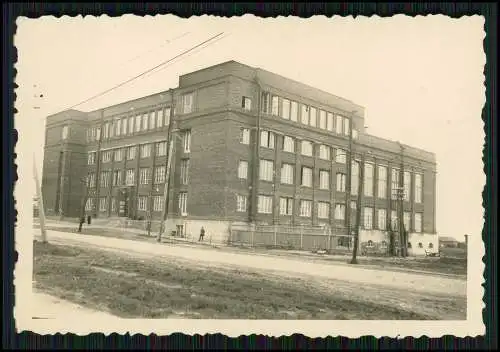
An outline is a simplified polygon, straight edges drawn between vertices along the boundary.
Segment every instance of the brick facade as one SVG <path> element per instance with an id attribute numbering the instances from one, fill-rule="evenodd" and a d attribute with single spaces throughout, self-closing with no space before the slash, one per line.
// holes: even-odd
<path id="1" fill-rule="evenodd" d="M 374 166 L 373 194 L 362 198 L 361 206 L 374 208 L 373 227 L 378 228 L 377 209 L 386 209 L 386 222 L 390 223 L 391 211 L 397 203 L 390 198 L 391 167 L 400 168 L 402 161 L 411 178 L 409 201 L 404 202 L 404 210 L 411 213 L 411 229 L 415 230 L 415 213 L 422 214 L 422 233 L 435 233 L 435 185 L 436 162 L 433 154 L 407 146 L 401 151 L 400 144 L 364 134 L 364 108 L 349 101 L 274 74 L 231 61 L 181 76 L 178 88 L 96 111 L 85 113 L 73 110 L 47 117 L 43 181 L 44 201 L 48 213 L 58 213 L 61 206 L 65 216 L 79 216 L 85 193 L 91 198 L 107 198 L 104 209 L 100 210 L 98 199 L 87 212 L 101 217 L 118 215 L 117 203 L 124 197 L 121 192 L 125 187 L 127 170 L 134 170 L 134 183 L 127 188 L 129 217 L 146 217 L 152 207 L 152 198 L 163 195 L 163 183 L 154 183 L 156 169 L 166 165 L 167 155 L 156 155 L 156 143 L 167 142 L 170 119 L 169 109 L 173 109 L 175 150 L 171 173 L 169 216 L 175 219 L 216 223 L 247 222 L 255 217 L 256 222 L 343 226 L 346 220 L 334 218 L 336 203 L 348 206 L 345 192 L 337 190 L 337 173 L 346 173 L 346 163 L 336 162 L 336 149 L 348 149 L 348 136 L 334 127 L 338 116 L 358 132 L 353 144 L 354 158 L 359 159 L 361 155 Z M 387 166 L 386 198 L 378 197 L 378 165 Z M 272 161 L 274 168 L 270 181 L 259 179 L 261 159 Z M 316 123 L 302 124 L 302 104 L 314 108 L 317 113 Z M 293 165 L 293 184 L 280 183 L 282 163 Z M 273 135 L 274 147 L 255 147 L 262 135 L 257 132 L 268 131 Z M 270 213 L 257 212 L 259 195 L 272 197 Z M 280 214 L 281 197 L 294 199 L 292 214 Z M 415 202 L 415 177 L 417 173 L 422 175 L 422 203 Z M 301 185 L 303 167 L 312 169 L 312 187 Z M 82 184 L 81 177 L 96 172 L 96 186 L 88 188 Z M 311 216 L 301 216 L 300 207 L 301 200 L 312 201 Z M 292 137 L 296 146 L 293 152 L 283 151 L 284 137 Z M 301 154 L 301 141 L 312 142 L 313 152 L 311 156 Z M 97 128 L 113 122 L 100 142 L 96 140 Z M 238 166 L 242 160 L 248 164 L 246 179 L 238 177 Z M 141 144 L 151 144 L 151 155 L 141 159 L 140 148 Z M 247 197 L 246 210 L 237 211 L 237 196 Z M 101 156 L 95 163 L 88 164 L 88 153 L 100 150 Z M 145 167 L 149 169 L 150 181 L 141 185 L 140 174 Z M 328 146 L 330 156 L 327 161 L 320 157 L 320 145 Z M 180 212 L 181 193 L 187 195 L 186 215 Z M 326 187 L 320 188 L 320 171 L 329 173 Z M 293 120 L 287 101 L 296 102 L 297 118 Z M 127 161 L 126 148 L 136 146 L 136 157 Z M 114 171 L 122 172 L 122 185 L 113 185 Z M 99 179 L 103 172 L 108 172 L 112 175 L 108 183 L 102 185 Z M 324 203 L 328 216 L 319 218 L 318 202 Z M 123 160 L 114 160 L 115 149 L 123 149 Z M 114 151 L 110 161 L 104 162 L 101 157 L 108 151 Z M 241 143 L 242 129 L 247 129 L 248 144 Z M 68 126 L 69 133 L 66 139 L 62 140 L 63 126 Z M 163 111 L 162 125 L 158 126 L 158 111 Z M 162 211 L 153 209 L 152 216 L 158 219 Z M 251 100 L 251 107 L 244 107 L 243 98 Z M 187 132 L 191 135 L 187 148 L 184 137 Z M 356 202 L 357 196 L 353 193 L 351 200 Z M 289 115 L 287 119 L 282 117 L 286 111 Z M 192 100 L 184 97 L 191 93 Z M 129 129 L 131 121 L 134 125 L 133 130 Z"/>

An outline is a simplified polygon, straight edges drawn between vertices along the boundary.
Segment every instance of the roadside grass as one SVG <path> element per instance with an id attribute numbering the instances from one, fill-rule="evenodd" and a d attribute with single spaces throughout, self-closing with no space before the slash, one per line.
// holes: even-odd
<path id="1" fill-rule="evenodd" d="M 465 249 L 455 248 L 443 248 L 441 257 L 411 257 L 407 258 L 387 257 L 372 257 L 358 256 L 358 264 L 367 267 L 372 267 L 376 269 L 401 271 L 408 270 L 425 271 L 430 273 L 461 276 L 466 278 L 467 272 L 467 254 Z M 290 256 L 315 260 L 342 263 L 349 261 L 351 255 L 319 255 L 306 252 L 272 249 L 250 248 L 230 246 L 231 247 L 220 247 L 216 250 L 239 252 L 252 252 L 256 254 L 272 254 L 280 256 Z M 78 233 L 76 227 L 57 227 L 46 226 L 47 230 L 81 234 L 141 241 L 150 242 L 156 241 L 156 233 L 152 233 L 152 237 L 144 234 L 127 231 L 108 229 L 96 227 L 84 227 L 81 233 Z M 188 241 L 173 241 L 179 244 L 193 244 Z"/>
<path id="2" fill-rule="evenodd" d="M 195 263 L 182 263 L 173 259 L 168 262 L 160 262 L 149 259 L 137 259 L 114 253 L 77 247 L 52 245 L 34 242 L 34 277 L 37 288 L 49 294 L 92 308 L 105 311 L 124 318 L 180 318 L 227 319 L 348 319 L 407 320 L 444 319 L 440 314 L 434 315 L 429 309 L 419 312 L 394 304 L 386 305 L 375 302 L 372 296 L 362 300 L 349 294 L 349 290 L 326 290 L 305 279 L 279 277 L 243 270 L 204 267 Z"/>

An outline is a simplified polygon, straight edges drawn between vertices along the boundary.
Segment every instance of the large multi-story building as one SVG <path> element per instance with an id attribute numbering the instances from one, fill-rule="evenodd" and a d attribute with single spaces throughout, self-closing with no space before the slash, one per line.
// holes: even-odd
<path id="1" fill-rule="evenodd" d="M 180 76 L 178 88 L 90 112 L 70 110 L 47 117 L 43 177 L 44 202 L 47 212 L 72 217 L 79 216 L 84 205 L 86 212 L 98 217 L 126 216 L 132 218 L 160 217 L 162 213 L 169 135 L 175 143 L 170 178 L 167 227 L 197 231 L 201 225 L 213 232 L 222 232 L 230 223 L 241 222 L 307 224 L 311 225 L 328 224 L 340 229 L 346 223 L 346 213 L 362 212 L 361 225 L 367 233 L 373 230 L 385 231 L 398 218 L 396 189 L 404 186 L 403 212 L 405 228 L 414 233 L 435 235 L 436 163 L 434 154 L 367 134 L 364 128 L 364 108 L 350 101 L 264 70 L 231 61 Z M 357 205 L 360 167 L 364 167 L 364 182 L 360 209 L 355 209 Z M 364 160 L 352 163 L 351 182 L 347 180 L 349 170 L 347 166 L 350 149 L 354 160 Z"/>

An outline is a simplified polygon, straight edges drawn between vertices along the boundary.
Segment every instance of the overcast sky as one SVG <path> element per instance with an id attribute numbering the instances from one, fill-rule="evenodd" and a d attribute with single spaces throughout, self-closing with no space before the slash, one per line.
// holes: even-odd
<path id="1" fill-rule="evenodd" d="M 368 133 L 434 152 L 437 158 L 437 229 L 440 234 L 462 239 L 465 233 L 480 237 L 483 225 L 482 191 L 485 181 L 482 159 L 484 136 L 481 113 L 485 100 L 483 68 L 486 60 L 483 50 L 483 17 L 451 19 L 444 16 L 373 18 L 314 17 L 309 19 L 288 18 L 262 19 L 247 15 L 242 18 L 218 18 L 206 16 L 182 20 L 173 16 L 139 17 L 130 15 L 117 18 L 108 17 L 19 19 L 15 43 L 18 50 L 17 78 L 18 90 L 16 127 L 20 133 L 19 149 L 24 155 L 21 169 L 31 178 L 32 153 L 35 151 L 40 174 L 43 154 L 45 116 L 65 109 L 153 67 L 220 32 L 225 32 L 222 40 L 175 61 L 166 67 L 77 108 L 87 111 L 176 87 L 179 75 L 229 60 L 234 60 L 264 69 L 324 90 L 365 106 Z M 43 102 L 36 102 L 32 96 L 36 93 L 44 93 Z M 40 90 L 32 90 L 35 84 Z"/>

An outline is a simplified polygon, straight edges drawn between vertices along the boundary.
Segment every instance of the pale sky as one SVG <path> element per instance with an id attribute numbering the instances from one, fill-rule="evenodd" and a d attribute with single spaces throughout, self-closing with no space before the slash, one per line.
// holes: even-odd
<path id="1" fill-rule="evenodd" d="M 441 15 L 412 18 L 401 15 L 389 18 L 367 17 L 348 18 L 319 16 L 308 19 L 290 18 L 262 19 L 249 15 L 232 19 L 203 16 L 181 19 L 171 15 L 150 17 L 128 15 L 116 18 L 102 17 L 19 19 L 15 43 L 18 50 L 17 78 L 16 127 L 20 134 L 17 151 L 21 172 L 32 178 L 32 153 L 35 151 L 39 175 L 42 169 L 45 117 L 65 109 L 138 74 L 221 32 L 226 36 L 214 44 L 176 60 L 168 66 L 75 109 L 87 111 L 176 87 L 179 75 L 226 61 L 233 60 L 264 69 L 318 88 L 350 100 L 366 108 L 365 122 L 368 133 L 434 152 L 437 158 L 437 229 L 439 234 L 463 240 L 463 235 L 481 236 L 483 224 L 482 192 L 485 182 L 482 158 L 484 135 L 481 113 L 485 100 L 485 92 L 483 71 L 486 58 L 483 51 L 484 19 L 478 16 L 453 19 Z M 33 95 L 40 92 L 45 96 L 42 102 L 35 102 Z M 40 87 L 40 91 L 33 91 L 33 85 Z"/>

